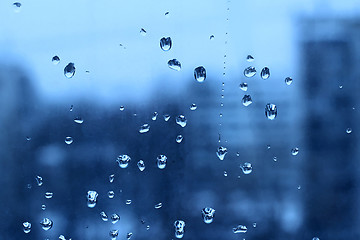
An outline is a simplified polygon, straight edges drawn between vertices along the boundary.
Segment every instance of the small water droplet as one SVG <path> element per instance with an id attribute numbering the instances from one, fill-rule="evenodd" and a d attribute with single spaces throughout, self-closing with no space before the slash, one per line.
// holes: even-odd
<path id="1" fill-rule="evenodd" d="M 274 120 L 277 116 L 277 108 L 275 104 L 272 104 L 268 103 L 267 105 L 266 103 L 265 110 L 265 116 L 270 120 Z"/>
<path id="2" fill-rule="evenodd" d="M 43 178 L 41 176 L 37 175 L 35 178 L 37 182 L 38 187 L 39 186 L 42 186 L 43 184 Z"/>
<path id="3" fill-rule="evenodd" d="M 109 182 L 112 183 L 113 183 L 115 175 L 113 174 L 112 173 L 109 177 Z"/>
<path id="4" fill-rule="evenodd" d="M 31 137 L 30 136 L 26 136 L 26 140 L 29 141 L 31 141 Z"/>
<path id="5" fill-rule="evenodd" d="M 181 64 L 177 59 L 173 59 L 168 61 L 168 66 L 169 68 L 174 70 L 179 71 L 181 70 Z"/>
<path id="6" fill-rule="evenodd" d="M 113 192 L 115 191 L 108 191 L 108 196 L 110 199 L 114 198 L 115 193 Z"/>
<path id="7" fill-rule="evenodd" d="M 205 223 L 208 224 L 212 223 L 214 218 L 215 213 L 215 209 L 208 207 L 207 208 L 203 208 L 202 211 L 202 216 Z"/>
<path id="8" fill-rule="evenodd" d="M 46 192 L 45 195 L 46 200 L 47 199 L 51 199 L 53 197 L 53 193 L 51 192 Z"/>
<path id="9" fill-rule="evenodd" d="M 166 11 L 164 15 L 167 17 L 169 17 L 170 16 L 168 10 L 167 13 Z"/>
<path id="10" fill-rule="evenodd" d="M 183 139 L 183 136 L 182 135 L 178 135 L 176 138 L 176 142 L 179 143 L 181 143 Z"/>
<path id="11" fill-rule="evenodd" d="M 139 132 L 141 133 L 145 133 L 149 132 L 150 128 L 150 125 L 148 124 L 144 124 L 140 127 Z"/>
<path id="12" fill-rule="evenodd" d="M 72 63 L 70 62 L 64 69 L 64 73 L 65 77 L 69 78 L 69 79 L 73 77 L 75 73 L 76 69 L 74 63 Z"/>
<path id="13" fill-rule="evenodd" d="M 299 148 L 296 147 L 291 149 L 291 154 L 294 156 L 298 155 L 299 151 Z"/>
<path id="14" fill-rule="evenodd" d="M 247 231 L 247 227 L 243 225 L 239 225 L 233 228 L 233 233 L 246 233 Z"/>
<path id="15" fill-rule="evenodd" d="M 339 88 L 342 89 L 343 87 L 343 85 L 339 85 Z"/>
<path id="16" fill-rule="evenodd" d="M 74 117 L 74 122 L 78 124 L 81 124 L 85 121 L 80 117 L 76 117 L 75 119 Z"/>
<path id="17" fill-rule="evenodd" d="M 245 68 L 244 72 L 244 76 L 249 78 L 254 76 L 256 73 L 256 71 L 255 67 L 250 66 L 246 68 Z"/>
<path id="18" fill-rule="evenodd" d="M 241 84 L 240 82 L 239 88 L 243 91 L 247 91 L 248 89 L 248 84 L 246 82 L 242 82 Z"/>
<path id="19" fill-rule="evenodd" d="M 184 234 L 184 232 L 185 222 L 181 220 L 177 220 L 174 222 L 175 232 L 175 237 L 181 239 L 179 238 L 183 238 Z"/>
<path id="20" fill-rule="evenodd" d="M 317 237 L 313 237 L 313 239 L 311 240 L 321 240 Z"/>
<path id="21" fill-rule="evenodd" d="M 275 162 L 277 162 L 277 157 L 275 155 L 273 158 L 274 163 Z"/>
<path id="22" fill-rule="evenodd" d="M 65 143 L 69 145 L 73 143 L 73 141 L 72 137 L 68 136 L 65 138 Z"/>
<path id="23" fill-rule="evenodd" d="M 297 189 L 300 190 L 301 189 L 301 185 L 298 185 Z"/>
<path id="24" fill-rule="evenodd" d="M 64 235 L 60 235 L 58 239 L 61 240 L 66 240 L 65 236 Z M 71 240 L 70 238 L 69 240 Z"/>
<path id="25" fill-rule="evenodd" d="M 270 71 L 268 67 L 264 67 L 261 71 L 260 76 L 261 74 L 261 78 L 265 80 L 269 78 L 270 76 Z"/>
<path id="26" fill-rule="evenodd" d="M 103 211 L 99 213 L 101 214 L 100 215 L 103 221 L 108 221 L 108 217 L 106 213 Z"/>
<path id="27" fill-rule="evenodd" d="M 228 176 L 227 171 L 223 171 L 225 172 L 223 174 L 225 178 L 226 177 Z"/>
<path id="28" fill-rule="evenodd" d="M 120 220 L 120 216 L 117 214 L 115 213 L 111 215 L 111 220 L 112 224 L 115 224 Z"/>
<path id="29" fill-rule="evenodd" d="M 159 169 L 164 169 L 166 167 L 167 161 L 167 157 L 164 155 L 159 155 L 157 158 L 157 165 Z"/>
<path id="30" fill-rule="evenodd" d="M 140 171 L 144 171 L 145 169 L 145 164 L 143 160 L 139 160 L 137 164 L 138 167 Z"/>
<path id="31" fill-rule="evenodd" d="M 240 167 L 242 170 L 244 174 L 250 174 L 252 171 L 252 167 L 251 163 L 247 162 L 246 162 L 241 166 Z"/>
<path id="32" fill-rule="evenodd" d="M 110 230 L 109 235 L 110 236 L 112 240 L 116 240 L 117 236 L 118 236 L 119 230 Z"/>
<path id="33" fill-rule="evenodd" d="M 252 104 L 252 99 L 250 95 L 244 95 L 244 97 L 242 99 L 242 104 L 245 106 L 250 106 L 248 105 Z"/>
<path id="34" fill-rule="evenodd" d="M 238 153 L 237 151 L 236 156 L 239 157 L 240 155 L 239 151 Z"/>
<path id="35" fill-rule="evenodd" d="M 170 115 L 168 114 L 166 114 L 163 116 L 165 121 L 167 122 L 170 118 Z"/>
<path id="36" fill-rule="evenodd" d="M 120 106 L 120 111 L 124 111 L 125 107 L 124 106 Z"/>
<path id="37" fill-rule="evenodd" d="M 13 4 L 14 10 L 16 13 L 20 12 L 20 7 L 23 5 L 19 2 L 14 2 Z"/>
<path id="38" fill-rule="evenodd" d="M 352 133 L 352 129 L 351 128 L 347 128 L 346 131 L 347 135 L 348 134 Z"/>
<path id="39" fill-rule="evenodd" d="M 46 210 L 46 205 L 44 204 L 42 204 L 41 208 L 42 210 Z"/>
<path id="40" fill-rule="evenodd" d="M 23 229 L 24 233 L 29 233 L 31 230 L 31 223 L 29 222 L 23 222 Z"/>
<path id="41" fill-rule="evenodd" d="M 287 85 L 291 85 L 293 81 L 294 80 L 290 77 L 287 77 L 285 78 L 285 82 Z"/>
<path id="42" fill-rule="evenodd" d="M 150 229 L 150 225 L 147 225 L 146 228 L 146 230 L 149 230 Z"/>
<path id="43" fill-rule="evenodd" d="M 267 145 L 267 146 L 268 151 L 271 147 L 270 145 Z"/>
<path id="44" fill-rule="evenodd" d="M 211 35 L 210 38 L 210 40 L 213 40 L 214 39 L 214 35 Z"/>
<path id="45" fill-rule="evenodd" d="M 52 228 L 53 224 L 52 220 L 48 218 L 43 218 L 41 222 L 40 223 L 42 227 L 42 229 L 46 231 Z"/>
<path id="46" fill-rule="evenodd" d="M 123 155 L 119 155 L 117 158 L 117 160 L 116 160 L 119 165 L 120 168 L 127 168 L 129 163 L 131 159 L 128 155 L 124 154 Z"/>
<path id="47" fill-rule="evenodd" d="M 160 46 L 163 51 L 169 51 L 171 49 L 172 45 L 172 41 L 170 37 L 164 37 L 160 39 Z"/>
<path id="48" fill-rule="evenodd" d="M 191 112 L 192 111 L 195 111 L 197 109 L 197 105 L 194 103 L 192 103 L 190 107 Z"/>
<path id="49" fill-rule="evenodd" d="M 202 66 L 200 66 L 194 69 L 194 74 L 195 80 L 196 80 L 200 83 L 205 81 L 206 79 L 206 71 L 204 67 Z"/>
<path id="50" fill-rule="evenodd" d="M 257 223 L 255 221 L 253 224 L 254 229 L 255 228 L 257 227 Z"/>
<path id="51" fill-rule="evenodd" d="M 129 199 L 127 200 L 126 201 L 126 205 L 130 205 L 132 202 L 133 201 Z"/>
<path id="52" fill-rule="evenodd" d="M 147 33 L 145 29 L 143 28 L 141 28 L 140 33 L 142 36 L 146 36 Z"/>
<path id="53" fill-rule="evenodd" d="M 253 62 L 254 61 L 254 57 L 251 55 L 247 55 L 246 60 L 249 62 Z"/>
<path id="54" fill-rule="evenodd" d="M 156 209 L 160 209 L 162 207 L 162 203 L 160 202 L 158 203 L 154 206 L 155 208 Z"/>
<path id="55" fill-rule="evenodd" d="M 127 240 L 130 240 L 133 234 L 134 233 L 131 232 L 127 233 Z"/>
<path id="56" fill-rule="evenodd" d="M 59 57 L 55 55 L 55 56 L 52 57 L 52 63 L 55 65 L 59 64 L 60 60 L 60 58 Z"/>
<path id="57" fill-rule="evenodd" d="M 71 113 L 73 111 L 73 107 L 75 106 L 71 105 L 69 110 L 70 110 Z"/>
<path id="58" fill-rule="evenodd" d="M 184 115 L 180 115 L 176 117 L 176 123 L 182 127 L 185 127 L 187 124 L 187 120 L 185 116 Z"/>
<path id="59" fill-rule="evenodd" d="M 227 153 L 227 148 L 225 147 L 220 146 L 217 150 L 216 155 L 217 153 L 217 155 L 220 160 L 224 160 L 225 156 Z"/>
<path id="60" fill-rule="evenodd" d="M 154 121 L 156 121 L 158 114 L 157 112 L 154 112 L 151 119 Z"/>
<path id="61" fill-rule="evenodd" d="M 87 206 L 90 208 L 94 208 L 96 206 L 98 194 L 96 191 L 89 190 L 87 193 Z"/>

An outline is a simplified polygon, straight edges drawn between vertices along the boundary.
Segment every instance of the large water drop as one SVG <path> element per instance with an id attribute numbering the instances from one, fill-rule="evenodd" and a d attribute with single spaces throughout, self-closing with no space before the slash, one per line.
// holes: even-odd
<path id="1" fill-rule="evenodd" d="M 250 66 L 250 67 L 245 68 L 244 72 L 244 76 L 249 78 L 254 76 L 256 74 L 256 70 L 255 67 Z"/>
<path id="2" fill-rule="evenodd" d="M 145 164 L 143 160 L 139 160 L 137 164 L 138 167 L 140 171 L 144 171 L 145 169 Z"/>
<path id="3" fill-rule="evenodd" d="M 164 155 L 159 155 L 157 158 L 157 165 L 159 169 L 164 169 L 166 167 L 167 161 L 167 157 Z"/>
<path id="4" fill-rule="evenodd" d="M 285 78 L 285 82 L 287 85 L 291 85 L 293 81 L 294 80 L 290 77 L 287 77 Z"/>
<path id="5" fill-rule="evenodd" d="M 242 104 L 245 106 L 250 106 L 248 105 L 252 104 L 252 99 L 250 95 L 244 95 L 244 97 L 242 99 Z"/>
<path id="6" fill-rule="evenodd" d="M 275 104 L 272 104 L 268 103 L 267 105 L 266 103 L 265 110 L 265 116 L 270 120 L 274 120 L 276 118 L 277 114 L 277 108 Z"/>
<path id="7" fill-rule="evenodd" d="M 220 160 L 224 160 L 225 156 L 227 153 L 227 148 L 225 147 L 220 146 L 217 150 L 216 155 L 217 153 L 217 155 Z"/>
<path id="8" fill-rule="evenodd" d="M 144 124 L 140 127 L 139 132 L 141 133 L 145 133 L 149 132 L 150 128 L 150 125 L 148 124 Z"/>
<path id="9" fill-rule="evenodd" d="M 87 206 L 90 208 L 94 208 L 96 206 L 98 194 L 96 191 L 89 190 L 87 193 Z"/>
<path id="10" fill-rule="evenodd" d="M 206 208 L 202 209 L 202 216 L 205 223 L 209 224 L 213 222 L 214 217 L 215 213 L 215 209 L 211 208 Z"/>
<path id="11" fill-rule="evenodd" d="M 120 216 L 117 214 L 115 213 L 111 215 L 111 220 L 112 224 L 115 224 L 120 220 Z"/>
<path id="12" fill-rule="evenodd" d="M 187 123 L 187 120 L 185 116 L 184 115 L 180 115 L 176 117 L 176 123 L 182 127 L 185 127 Z"/>
<path id="13" fill-rule="evenodd" d="M 108 221 L 108 217 L 106 213 L 103 211 L 99 213 L 101 214 L 100 215 L 103 221 Z"/>
<path id="14" fill-rule="evenodd" d="M 176 140 L 177 143 L 181 143 L 183 139 L 183 136 L 181 135 L 177 135 Z"/>
<path id="15" fill-rule="evenodd" d="M 196 80 L 200 83 L 205 81 L 206 79 L 206 71 L 204 67 L 202 66 L 200 66 L 194 69 L 194 76 Z"/>
<path id="16" fill-rule="evenodd" d="M 262 79 L 266 80 L 267 79 L 270 77 L 270 71 L 268 67 L 264 67 L 261 71 L 260 75 Z"/>
<path id="17" fill-rule="evenodd" d="M 109 235 L 110 236 L 112 240 L 116 240 L 117 236 L 118 236 L 119 230 L 110 230 Z"/>
<path id="18" fill-rule="evenodd" d="M 46 231 L 52 228 L 53 224 L 52 220 L 48 218 L 43 218 L 43 219 L 40 223 L 40 224 L 42 227 L 42 229 Z"/>
<path id="19" fill-rule="evenodd" d="M 31 223 L 29 222 L 23 222 L 23 229 L 24 233 L 29 233 L 31 230 Z"/>
<path id="20" fill-rule="evenodd" d="M 181 239 L 179 238 L 183 238 L 184 234 L 184 232 L 185 222 L 181 220 L 177 220 L 174 222 L 175 232 L 175 237 Z"/>
<path id="21" fill-rule="evenodd" d="M 68 135 L 65 139 L 65 143 L 69 145 L 73 143 L 73 138 L 69 136 Z"/>
<path id="22" fill-rule="evenodd" d="M 120 155 L 118 156 L 116 161 L 118 162 L 119 166 L 119 167 L 123 168 L 127 168 L 129 163 L 131 159 L 128 155 L 124 154 L 122 155 Z"/>
<path id="23" fill-rule="evenodd" d="M 64 69 L 64 75 L 68 78 L 72 78 L 74 76 L 76 69 L 74 63 L 72 63 L 70 62 Z"/>
<path id="24" fill-rule="evenodd" d="M 252 167 L 251 163 L 247 162 L 246 162 L 241 166 L 240 167 L 242 170 L 244 174 L 250 174 L 252 171 Z"/>
<path id="25" fill-rule="evenodd" d="M 179 71 L 181 70 L 181 64 L 177 59 L 173 59 L 168 61 L 168 66 L 169 68 L 174 70 Z"/>
<path id="26" fill-rule="evenodd" d="M 239 225 L 233 228 L 233 233 L 246 233 L 247 231 L 247 227 L 243 225 Z"/>
<path id="27" fill-rule="evenodd" d="M 160 39 L 160 46 L 163 51 L 169 51 L 171 49 L 172 45 L 172 41 L 170 37 L 164 37 Z"/>
<path id="28" fill-rule="evenodd" d="M 248 89 L 248 84 L 246 82 L 242 82 L 241 84 L 240 82 L 239 88 L 243 91 L 247 91 Z"/>
<path id="29" fill-rule="evenodd" d="M 60 60 L 61 59 L 57 56 L 53 56 L 52 59 L 52 63 L 55 65 L 59 64 Z"/>

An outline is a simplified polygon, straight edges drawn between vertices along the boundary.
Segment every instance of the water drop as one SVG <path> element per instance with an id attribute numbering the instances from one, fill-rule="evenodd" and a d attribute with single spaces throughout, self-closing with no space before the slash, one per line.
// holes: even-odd
<path id="1" fill-rule="evenodd" d="M 130 240 L 133 234 L 134 233 L 131 232 L 127 233 L 127 240 Z"/>
<path id="2" fill-rule="evenodd" d="M 149 230 L 150 228 L 150 226 L 148 224 L 146 227 L 146 230 Z"/>
<path id="3" fill-rule="evenodd" d="M 69 145 L 73 143 L 73 141 L 72 137 L 68 136 L 65 138 L 65 143 Z"/>
<path id="4" fill-rule="evenodd" d="M 108 196 L 110 199 L 114 198 L 115 193 L 113 192 L 115 191 L 108 191 Z"/>
<path id="5" fill-rule="evenodd" d="M 254 57 L 251 55 L 247 55 L 246 60 L 249 62 L 253 62 L 254 61 Z"/>
<path id="6" fill-rule="evenodd" d="M 166 11 L 164 15 L 167 17 L 169 17 L 169 12 L 167 10 L 167 13 Z"/>
<path id="7" fill-rule="evenodd" d="M 204 67 L 202 66 L 200 66 L 194 69 L 194 76 L 196 80 L 200 83 L 205 81 L 206 77 L 206 71 Z"/>
<path id="8" fill-rule="evenodd" d="M 237 151 L 236 156 L 239 157 L 240 155 L 239 151 L 238 153 Z"/>
<path id="9" fill-rule="evenodd" d="M 220 146 L 217 150 L 216 155 L 217 153 L 217 155 L 220 160 L 224 160 L 225 156 L 227 153 L 227 148 L 225 147 Z"/>
<path id="10" fill-rule="evenodd" d="M 64 69 L 64 75 L 68 78 L 72 78 L 74 76 L 76 69 L 74 63 L 72 63 L 70 62 Z"/>
<path id="11" fill-rule="evenodd" d="M 271 145 L 267 145 L 267 146 L 268 151 L 271 147 Z"/>
<path id="12" fill-rule="evenodd" d="M 213 40 L 214 39 L 214 35 L 211 35 L 210 38 L 210 40 Z"/>
<path id="13" fill-rule="evenodd" d="M 71 105 L 69 110 L 70 110 L 71 113 L 73 111 L 73 107 L 75 106 Z"/>
<path id="14" fill-rule="evenodd" d="M 291 85 L 293 81 L 294 80 L 290 77 L 287 77 L 285 78 L 285 82 L 287 85 Z"/>
<path id="15" fill-rule="evenodd" d="M 250 67 L 245 68 L 244 72 L 244 76 L 249 78 L 254 76 L 256 74 L 256 70 L 255 67 L 250 66 Z"/>
<path id="16" fill-rule="evenodd" d="M 74 122 L 78 124 L 81 124 L 85 121 L 80 117 L 76 117 L 75 119 L 74 117 Z"/>
<path id="17" fill-rule="evenodd" d="M 275 162 L 277 162 L 277 157 L 275 155 L 273 158 L 274 163 Z"/>
<path id="18" fill-rule="evenodd" d="M 250 106 L 248 105 L 252 104 L 252 99 L 250 95 L 244 95 L 244 97 L 242 99 L 242 104 L 245 106 Z"/>
<path id="19" fill-rule="evenodd" d="M 42 210 L 46 210 L 46 205 L 44 204 L 42 204 L 41 208 Z"/>
<path id="20" fill-rule="evenodd" d="M 140 171 L 144 171 L 145 167 L 145 164 L 143 160 L 139 160 L 137 164 L 138 167 Z"/>
<path id="21" fill-rule="evenodd" d="M 181 143 L 183 139 L 183 136 L 182 135 L 178 135 L 176 138 L 176 142 L 179 143 Z"/>
<path id="22" fill-rule="evenodd" d="M 352 133 L 352 129 L 351 128 L 347 128 L 346 131 L 347 135 L 348 134 Z"/>
<path id="23" fill-rule="evenodd" d="M 291 154 L 294 156 L 298 155 L 299 151 L 299 148 L 295 147 L 296 148 L 291 149 Z"/>
<path id="24" fill-rule="evenodd" d="M 112 224 L 115 224 L 120 220 L 120 216 L 117 214 L 115 213 L 111 215 L 111 220 Z"/>
<path id="25" fill-rule="evenodd" d="M 157 119 L 158 113 L 156 112 L 154 112 L 152 116 L 152 120 L 155 121 Z"/>
<path id="26" fill-rule="evenodd" d="M 101 214 L 100 215 L 103 221 L 108 221 L 108 217 L 106 213 L 103 211 L 99 213 Z"/>
<path id="27" fill-rule="evenodd" d="M 146 36 L 146 32 L 147 33 L 145 29 L 141 28 L 140 33 L 142 36 Z"/>
<path id="28" fill-rule="evenodd" d="M 300 190 L 301 189 L 301 185 L 298 185 L 297 189 Z"/>
<path id="29" fill-rule="evenodd" d="M 119 231 L 120 230 L 112 230 L 109 232 L 109 236 L 110 236 L 112 240 L 115 240 L 117 238 Z"/>
<path id="30" fill-rule="evenodd" d="M 145 133 L 149 132 L 150 128 L 150 125 L 148 124 L 144 124 L 140 127 L 139 132 L 141 133 Z"/>
<path id="31" fill-rule="evenodd" d="M 159 169 L 164 169 L 166 167 L 167 161 L 167 157 L 164 155 L 159 155 L 157 158 L 157 165 Z"/>
<path id="32" fill-rule="evenodd" d="M 31 184 L 27 184 L 27 189 L 31 189 L 32 187 L 32 185 Z"/>
<path id="33" fill-rule="evenodd" d="M 170 37 L 164 37 L 160 39 L 160 46 L 163 51 L 169 51 L 171 49 L 172 45 L 172 41 Z"/>
<path id="34" fill-rule="evenodd" d="M 133 201 L 129 199 L 127 200 L 126 201 L 126 205 L 130 205 L 132 202 Z"/>
<path id="35" fill-rule="evenodd" d="M 247 227 L 243 225 L 239 225 L 233 228 L 233 233 L 246 233 L 247 231 Z"/>
<path id="36" fill-rule="evenodd" d="M 270 71 L 268 67 L 264 67 L 261 71 L 260 75 L 262 79 L 266 80 L 267 79 L 270 77 Z"/>
<path id="37" fill-rule="evenodd" d="M 120 111 L 124 111 L 125 107 L 124 106 L 120 106 Z"/>
<path id="38" fill-rule="evenodd" d="M 184 234 L 184 232 L 185 222 L 181 220 L 177 220 L 174 222 L 175 232 L 175 237 L 178 238 L 183 238 Z"/>
<path id="39" fill-rule="evenodd" d="M 226 177 L 228 176 L 227 171 L 223 171 L 225 172 L 223 174 L 225 178 Z"/>
<path id="40" fill-rule="evenodd" d="M 112 183 L 113 183 L 114 179 L 114 176 L 116 175 L 112 174 L 109 176 L 109 182 Z"/>
<path id="41" fill-rule="evenodd" d="M 24 233 L 29 233 L 31 230 L 31 223 L 29 222 L 23 222 L 23 229 Z"/>
<path id="42" fill-rule="evenodd" d="M 26 140 L 29 141 L 31 140 L 31 137 L 30 136 L 26 136 Z"/>
<path id="43" fill-rule="evenodd" d="M 51 220 L 48 218 L 44 218 L 40 223 L 42 227 L 43 230 L 47 231 L 52 228 L 53 224 L 52 220 Z"/>
<path id="44" fill-rule="evenodd" d="M 90 189 L 87 193 L 87 206 L 90 208 L 94 208 L 96 206 L 98 194 L 96 191 L 92 191 Z"/>
<path id="45" fill-rule="evenodd" d="M 197 106 L 194 102 L 192 105 L 191 103 L 190 110 L 193 111 L 197 109 Z"/>
<path id="46" fill-rule="evenodd" d="M 162 203 L 161 202 L 155 205 L 155 209 L 160 209 L 162 207 Z"/>
<path id="47" fill-rule="evenodd" d="M 317 237 L 313 237 L 313 239 L 311 240 L 321 240 Z"/>
<path id="48" fill-rule="evenodd" d="M 247 91 L 248 89 L 248 84 L 246 82 L 242 82 L 241 84 L 240 82 L 239 88 L 243 91 Z"/>
<path id="49" fill-rule="evenodd" d="M 168 61 L 168 66 L 169 68 L 174 70 L 179 71 L 181 70 L 181 64 L 177 59 L 173 59 Z"/>
<path id="50" fill-rule="evenodd" d="M 46 200 L 47 199 L 51 199 L 53 197 L 53 193 L 51 192 L 46 192 L 45 195 Z"/>
<path id="51" fill-rule="evenodd" d="M 213 222 L 215 211 L 213 208 L 207 208 L 209 207 L 202 209 L 202 216 L 205 223 L 209 224 Z"/>
<path id="52" fill-rule="evenodd" d="M 37 182 L 38 187 L 39 186 L 42 186 L 43 184 L 43 178 L 41 176 L 37 175 L 35 178 Z"/>
<path id="53" fill-rule="evenodd" d="M 185 127 L 187 123 L 187 120 L 185 116 L 184 115 L 180 115 L 176 117 L 176 123 L 182 127 Z"/>
<path id="54" fill-rule="evenodd" d="M 246 162 L 241 166 L 240 167 L 242 170 L 244 174 L 250 174 L 252 171 L 252 167 L 251 163 L 247 162 Z"/>
<path id="55" fill-rule="evenodd" d="M 270 120 L 274 120 L 277 116 L 277 108 L 275 104 L 272 104 L 268 103 L 267 105 L 266 103 L 265 110 L 265 116 Z"/>
<path id="56" fill-rule="evenodd" d="M 129 163 L 131 159 L 128 155 L 124 154 L 122 155 L 120 155 L 118 156 L 116 161 L 118 162 L 120 168 L 127 168 Z"/>
<path id="57" fill-rule="evenodd" d="M 257 227 L 257 223 L 255 221 L 253 224 L 254 229 L 255 228 Z"/>
<path id="58" fill-rule="evenodd" d="M 167 122 L 170 118 L 170 115 L 168 114 L 166 114 L 163 116 L 165 121 Z"/>
<path id="59" fill-rule="evenodd" d="M 55 65 L 59 64 L 60 60 L 61 59 L 57 56 L 53 56 L 52 59 L 52 63 Z"/>
<path id="60" fill-rule="evenodd" d="M 64 235 L 60 235 L 59 238 L 59 240 L 66 240 L 66 239 Z M 71 240 L 71 239 L 70 238 L 70 240 Z"/>

